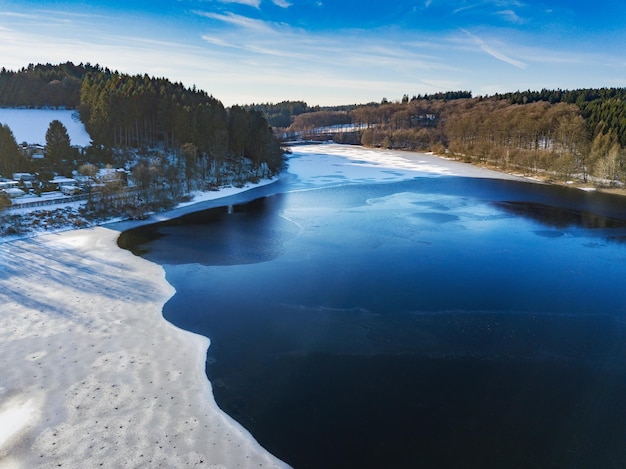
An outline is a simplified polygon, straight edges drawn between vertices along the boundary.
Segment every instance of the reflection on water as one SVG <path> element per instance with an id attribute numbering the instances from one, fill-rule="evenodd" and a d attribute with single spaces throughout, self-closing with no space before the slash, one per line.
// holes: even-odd
<path id="1" fill-rule="evenodd" d="M 284 242 L 297 234 L 298 230 L 296 226 L 279 216 L 281 196 L 261 198 L 245 204 L 235 204 L 194 213 L 169 221 L 128 231 L 122 234 L 118 243 L 122 248 L 128 248 L 138 255 L 147 255 L 157 263 L 174 265 L 192 262 L 204 265 L 238 265 L 269 261 L 282 254 Z M 146 243 L 150 243 L 148 250 Z"/>
<path id="2" fill-rule="evenodd" d="M 138 239 L 146 257 L 162 263 L 177 293 L 165 307 L 164 316 L 176 325 L 211 337 L 207 368 L 218 404 L 252 433 L 262 445 L 297 468 L 396 467 L 621 467 L 626 466 L 626 290 L 620 287 L 626 275 L 626 251 L 623 245 L 608 241 L 623 232 L 626 210 L 621 200 L 594 197 L 580 191 L 501 181 L 440 178 L 389 184 L 344 187 L 284 194 L 226 208 L 135 231 L 126 240 Z"/>
<path id="3" fill-rule="evenodd" d="M 579 227 L 591 229 L 606 228 L 626 228 L 626 221 L 596 214 L 591 212 L 560 208 L 539 203 L 514 201 L 512 202 L 500 202 L 495 205 L 513 214 L 529 218 L 547 226 L 558 228 Z"/>

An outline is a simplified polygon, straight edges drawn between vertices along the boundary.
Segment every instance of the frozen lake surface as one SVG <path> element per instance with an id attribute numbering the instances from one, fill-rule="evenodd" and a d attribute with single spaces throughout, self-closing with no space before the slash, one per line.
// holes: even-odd
<path id="1" fill-rule="evenodd" d="M 621 200 L 598 194 L 514 181 L 461 177 L 450 167 L 414 172 L 397 164 L 392 170 L 374 161 L 382 152 L 363 152 L 342 166 L 337 159 L 344 149 L 319 147 L 293 156 L 291 176 L 249 204 L 225 199 L 227 205 L 127 234 L 148 259 L 165 265 L 168 281 L 178 290 L 163 312 L 172 323 L 211 338 L 206 369 L 218 404 L 252 433 L 263 446 L 295 467 L 622 467 L 626 461 L 626 291 L 621 284 L 626 276 L 626 213 Z M 318 166 L 299 166 L 313 157 Z"/>

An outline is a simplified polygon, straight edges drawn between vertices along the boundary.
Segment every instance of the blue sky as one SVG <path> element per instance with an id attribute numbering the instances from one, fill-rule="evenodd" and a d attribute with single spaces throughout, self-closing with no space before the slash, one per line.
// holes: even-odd
<path id="1" fill-rule="evenodd" d="M 518 90 L 547 88 L 626 87 L 626 4 L 623 0 L 599 1 L 482 0 L 473 1 L 425 0 L 376 1 L 372 0 L 105 0 L 84 1 L 0 0 L 0 66 L 16 70 L 31 63 L 90 62 L 128 73 L 146 73 L 207 90 L 226 105 L 297 100 L 323 105 L 361 103 L 450 90 L 470 90 L 476 96 Z"/>

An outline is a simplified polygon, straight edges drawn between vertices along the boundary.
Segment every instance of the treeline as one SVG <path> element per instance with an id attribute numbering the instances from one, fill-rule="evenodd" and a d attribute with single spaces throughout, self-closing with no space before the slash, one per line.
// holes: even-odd
<path id="1" fill-rule="evenodd" d="M 10 71 L 3 67 L 0 71 L 0 107 L 25 107 L 30 108 L 59 107 L 76 108 L 79 104 L 81 83 L 87 73 L 101 70 L 99 66 L 83 65 L 84 64 L 75 65 L 70 62 L 58 65 L 44 64 L 30 65 L 17 71 Z"/>
<path id="2" fill-rule="evenodd" d="M 156 78 L 145 75 L 127 75 L 96 65 L 67 63 L 56 65 L 30 65 L 17 71 L 10 71 L 3 68 L 0 72 L 0 107 L 64 107 L 79 110 L 80 116 L 93 141 L 93 149 L 136 148 L 164 145 L 166 150 L 177 152 L 184 144 L 193 145 L 199 157 L 211 160 L 222 160 L 234 157 L 244 157 L 257 164 L 265 163 L 271 171 L 278 171 L 282 164 L 282 152 L 262 111 L 252 107 L 225 109 L 222 103 L 202 90 L 184 87 L 181 83 L 173 83 L 164 78 Z M 288 104 L 290 115 L 309 108 L 303 103 L 296 105 Z"/>
<path id="3" fill-rule="evenodd" d="M 547 172 L 561 179 L 569 179 L 579 174 L 586 180 L 589 174 L 593 173 L 599 177 L 606 178 L 610 176 L 594 166 L 600 161 L 600 154 L 592 163 L 590 155 L 591 147 L 585 122 L 577 106 L 564 103 L 552 104 L 542 101 L 524 105 L 511 104 L 503 100 L 491 99 L 460 103 L 456 103 L 447 110 L 442 127 L 442 136 L 449 154 L 463 159 L 469 162 L 476 161 L 491 164 L 499 168 L 510 169 L 533 172 Z"/>
<path id="4" fill-rule="evenodd" d="M 277 103 L 269 103 L 245 105 L 244 109 L 262 112 L 264 116 L 272 127 L 279 129 L 296 128 L 307 128 L 311 126 L 325 126 L 351 123 L 349 115 L 352 111 L 366 107 L 375 108 L 391 104 L 387 98 L 383 98 L 380 103 L 373 102 L 363 105 L 356 104 L 329 106 L 310 106 L 304 101 L 284 101 Z M 403 96 L 401 103 L 405 104 L 411 101 L 445 101 L 472 97 L 472 93 L 468 91 L 448 91 L 422 95 L 415 95 L 411 98 L 407 95 Z"/>
<path id="5" fill-rule="evenodd" d="M 310 106 L 305 102 L 301 101 L 283 101 L 278 103 L 251 104 L 242 106 L 247 110 L 254 110 L 262 113 L 270 125 L 274 128 L 283 130 L 288 128 L 300 119 L 317 122 L 318 119 L 328 116 L 328 122 L 340 121 L 343 119 L 337 119 L 331 114 L 340 113 L 347 113 L 361 106 L 354 104 L 348 105 L 326 106 L 323 107 L 318 105 Z M 320 113 L 312 117 L 306 115 L 313 113 Z M 329 122 L 327 125 L 334 125 Z"/>
<path id="6" fill-rule="evenodd" d="M 247 110 L 253 110 L 262 113 L 268 122 L 268 124 L 275 128 L 287 128 L 292 124 L 293 118 L 301 114 L 312 112 L 319 110 L 319 106 L 313 107 L 309 107 L 308 104 L 302 101 L 283 101 L 275 104 L 271 103 L 255 104 L 246 105 L 243 107 Z"/>
<path id="7" fill-rule="evenodd" d="M 593 138 L 598 134 L 613 134 L 619 141 L 622 147 L 626 147 L 626 88 L 599 88 L 601 89 L 554 90 L 529 91 L 510 93 L 495 96 L 515 104 L 526 104 L 541 101 L 545 101 L 552 104 L 563 103 L 577 105 L 586 121 Z"/>

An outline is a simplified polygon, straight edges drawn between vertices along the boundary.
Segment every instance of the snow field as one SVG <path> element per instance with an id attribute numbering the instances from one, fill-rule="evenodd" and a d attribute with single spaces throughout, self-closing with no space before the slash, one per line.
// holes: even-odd
<path id="1" fill-rule="evenodd" d="M 24 142 L 31 144 L 37 144 L 46 145 L 45 135 L 52 120 L 58 120 L 62 122 L 67 129 L 71 144 L 84 147 L 90 145 L 91 140 L 83 124 L 78 117 L 77 112 L 73 110 L 53 109 L 32 109 L 10 108 L 0 108 L 0 123 L 7 125 L 12 131 L 18 145 Z"/>

